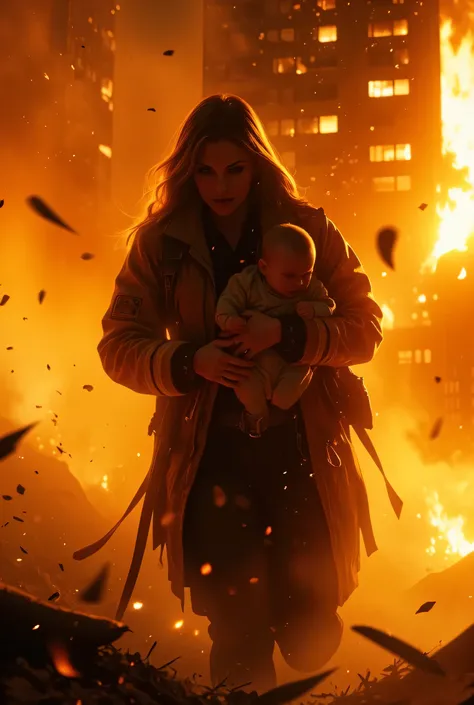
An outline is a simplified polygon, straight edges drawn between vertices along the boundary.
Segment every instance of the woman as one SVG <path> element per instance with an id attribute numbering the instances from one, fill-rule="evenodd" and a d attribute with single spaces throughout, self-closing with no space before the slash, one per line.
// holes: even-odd
<path id="1" fill-rule="evenodd" d="M 98 348 L 104 370 L 114 381 L 140 393 L 154 395 L 158 399 L 150 430 L 155 433 L 155 451 L 150 471 L 124 516 L 103 540 L 73 555 L 79 560 L 99 550 L 145 493 L 134 557 L 116 618 L 121 619 L 132 594 L 153 517 L 153 547 L 167 548 L 168 574 L 173 593 L 184 603 L 184 586 L 190 587 L 193 612 L 208 616 L 211 641 L 211 675 L 213 683 L 251 683 L 250 689 L 261 691 L 274 686 L 273 648 L 276 641 L 289 665 L 301 671 L 314 671 L 328 661 L 339 645 L 343 626 L 336 612 L 356 587 L 359 564 L 359 533 L 362 529 L 368 555 L 376 549 L 369 518 L 366 493 L 349 438 L 348 427 L 327 394 L 327 374 L 338 368 L 371 360 L 381 340 L 381 312 L 371 296 L 370 284 L 357 258 L 332 222 L 298 195 L 296 183 L 278 159 L 253 108 L 235 95 L 217 95 L 205 99 L 187 116 L 171 156 L 154 169 L 159 181 L 144 219 L 132 232 L 133 243 L 116 283 L 112 301 L 103 321 L 104 334 Z M 257 261 L 261 230 L 285 221 L 302 225 L 315 240 L 317 256 L 316 274 L 337 304 L 334 317 L 306 321 L 293 314 L 277 320 L 260 313 L 250 314 L 245 331 L 227 339 L 217 338 L 214 322 L 216 300 L 232 274 Z M 298 407 L 285 412 L 272 408 L 269 425 L 258 438 L 249 437 L 245 416 L 233 390 L 249 375 L 255 354 L 273 346 L 287 362 L 318 367 Z M 181 257 L 174 288 L 171 320 L 162 295 L 163 243 L 171 241 Z"/>

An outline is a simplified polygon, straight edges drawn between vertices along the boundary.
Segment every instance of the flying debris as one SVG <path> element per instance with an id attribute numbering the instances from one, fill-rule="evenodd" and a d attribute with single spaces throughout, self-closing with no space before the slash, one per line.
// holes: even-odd
<path id="1" fill-rule="evenodd" d="M 147 111 L 156 112 L 156 109 L 152 107 L 153 108 L 148 108 Z"/>
<path id="2" fill-rule="evenodd" d="M 82 254 L 81 257 L 82 260 L 90 260 L 94 258 L 94 254 L 86 252 Z"/>
<path id="3" fill-rule="evenodd" d="M 433 608 L 436 603 L 435 601 L 429 601 L 422 604 L 415 613 L 416 614 L 425 613 L 429 612 Z"/>
<path id="4" fill-rule="evenodd" d="M 430 432 L 429 438 L 432 440 L 436 439 L 439 435 L 441 431 L 443 424 L 443 418 L 439 417 L 435 421 Z"/>
<path id="5" fill-rule="evenodd" d="M 434 379 L 437 384 L 439 384 L 442 380 L 443 379 L 439 376 L 435 376 Z"/>
<path id="6" fill-rule="evenodd" d="M 173 56 L 174 54 L 174 50 L 170 49 L 163 52 L 163 55 L 166 56 Z"/>
<path id="7" fill-rule="evenodd" d="M 428 207 L 428 204 L 425 203 L 421 203 L 423 204 L 420 204 L 419 208 L 422 212 L 423 211 Z"/>
<path id="8" fill-rule="evenodd" d="M 45 290 L 41 290 L 38 295 L 38 299 L 40 304 L 42 304 L 44 300 L 46 293 L 46 291 Z"/>
<path id="9" fill-rule="evenodd" d="M 17 444 L 25 434 L 29 432 L 33 427 L 37 425 L 37 421 L 31 424 L 6 436 L 0 437 L 0 460 L 8 456 L 13 453 L 16 449 Z"/>
<path id="10" fill-rule="evenodd" d="M 4 306 L 8 301 L 10 298 L 10 296 L 5 294 L 4 294 L 1 300 L 0 301 L 0 306 Z"/>
<path id="11" fill-rule="evenodd" d="M 78 233 L 61 219 L 59 215 L 52 210 L 39 196 L 31 196 L 26 199 L 29 206 L 41 217 L 65 229 L 74 234 Z"/>
<path id="12" fill-rule="evenodd" d="M 4 199 L 0 199 L 0 208 L 3 207 L 4 203 Z"/>
<path id="13" fill-rule="evenodd" d="M 394 249 L 398 239 L 398 234 L 395 228 L 387 228 L 380 229 L 377 235 L 377 247 L 379 254 L 382 259 L 391 269 L 395 269 L 393 259 Z"/>
<path id="14" fill-rule="evenodd" d="M 258 701 L 259 705 L 283 705 L 295 700 L 300 700 L 305 693 L 314 688 L 338 669 L 334 668 L 329 670 L 302 680 L 291 682 L 275 688 L 259 696 Z"/>
<path id="15" fill-rule="evenodd" d="M 91 392 L 93 390 L 93 386 L 88 384 L 84 385 L 83 384 L 83 389 L 89 392 Z"/>
<path id="16" fill-rule="evenodd" d="M 83 602 L 94 603 L 98 603 L 102 598 L 105 588 L 110 568 L 109 564 L 106 563 L 95 580 L 81 593 L 79 597 Z"/>

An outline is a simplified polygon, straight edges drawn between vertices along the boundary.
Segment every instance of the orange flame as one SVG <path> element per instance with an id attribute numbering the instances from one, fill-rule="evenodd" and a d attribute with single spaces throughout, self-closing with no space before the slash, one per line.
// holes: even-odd
<path id="1" fill-rule="evenodd" d="M 70 661 L 68 652 L 64 645 L 57 643 L 53 643 L 49 645 L 49 649 L 52 661 L 57 672 L 67 678 L 79 678 L 81 674 L 74 668 Z"/>
<path id="2" fill-rule="evenodd" d="M 474 33 L 470 30 L 466 34 L 456 50 L 452 45 L 453 25 L 451 18 L 442 22 L 440 33 L 441 64 L 442 68 L 441 93 L 443 154 L 453 154 L 453 168 L 464 172 L 465 188 L 448 188 L 448 202 L 437 204 L 437 213 L 440 219 L 438 238 L 431 255 L 426 265 L 435 271 L 438 258 L 452 250 L 465 251 L 468 238 L 474 234 L 474 131 L 471 127 L 474 123 Z"/>

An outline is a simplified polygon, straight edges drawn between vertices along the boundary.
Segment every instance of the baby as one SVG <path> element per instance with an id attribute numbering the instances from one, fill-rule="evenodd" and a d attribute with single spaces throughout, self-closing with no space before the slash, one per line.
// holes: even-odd
<path id="1" fill-rule="evenodd" d="M 256 310 L 273 317 L 296 313 L 304 319 L 331 316 L 335 308 L 335 302 L 330 298 L 323 284 L 313 276 L 316 256 L 314 241 L 304 229 L 292 224 L 282 224 L 272 228 L 263 236 L 262 255 L 257 264 L 246 267 L 242 272 L 231 277 L 217 304 L 216 321 L 222 331 L 239 332 L 246 326 L 246 320 L 241 314 L 246 310 Z M 312 380 L 312 371 L 309 366 L 286 363 L 276 351 L 267 349 L 254 356 L 255 365 L 249 378 L 239 384 L 235 391 L 238 398 L 244 406 L 251 420 L 265 422 L 269 414 L 269 403 L 282 409 L 289 409 L 298 401 Z"/>

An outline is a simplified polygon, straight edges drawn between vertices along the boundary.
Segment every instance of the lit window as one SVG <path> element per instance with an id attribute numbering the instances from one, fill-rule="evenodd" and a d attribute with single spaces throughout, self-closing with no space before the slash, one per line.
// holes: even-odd
<path id="1" fill-rule="evenodd" d="M 319 127 L 320 133 L 325 134 L 334 133 L 338 132 L 338 115 L 331 115 L 329 116 L 321 116 L 319 120 Z"/>
<path id="2" fill-rule="evenodd" d="M 409 79 L 396 79 L 394 82 L 394 95 L 408 95 L 410 91 L 410 86 Z"/>
<path id="3" fill-rule="evenodd" d="M 413 356 L 413 354 L 411 350 L 407 350 L 409 351 L 398 351 L 398 360 L 399 364 L 411 364 Z"/>
<path id="4" fill-rule="evenodd" d="M 396 152 L 395 159 L 398 161 L 407 161 L 411 160 L 411 144 L 396 144 Z"/>
<path id="5" fill-rule="evenodd" d="M 399 161 L 411 160 L 411 144 L 398 144 L 396 145 L 378 145 L 370 146 L 370 161 L 374 162 Z"/>
<path id="6" fill-rule="evenodd" d="M 282 136 L 289 136 L 293 137 L 295 134 L 295 119 L 282 119 L 280 125 L 280 131 Z"/>
<path id="7" fill-rule="evenodd" d="M 301 75 L 301 74 L 305 74 L 308 70 L 307 66 L 306 66 L 301 57 L 298 57 L 296 61 L 296 74 Z"/>
<path id="8" fill-rule="evenodd" d="M 393 59 L 395 66 L 400 65 L 409 65 L 409 52 L 407 48 L 402 48 L 394 50 L 393 55 Z"/>
<path id="9" fill-rule="evenodd" d="M 288 170 L 293 170 L 295 169 L 296 161 L 296 154 L 293 150 L 289 152 L 284 152 L 281 154 L 281 158 L 284 165 Z"/>
<path id="10" fill-rule="evenodd" d="M 369 81 L 368 85 L 369 97 L 377 98 L 384 97 L 389 97 L 395 95 L 408 95 L 410 91 L 409 79 L 397 79 L 393 80 L 377 80 Z"/>
<path id="11" fill-rule="evenodd" d="M 393 36 L 406 36 L 408 33 L 408 21 L 405 19 L 401 19 L 399 20 L 394 20 L 393 25 Z"/>
<path id="12" fill-rule="evenodd" d="M 316 0 L 316 4 L 320 9 L 325 10 L 331 10 L 336 8 L 336 0 Z"/>
<path id="13" fill-rule="evenodd" d="M 276 89 L 268 89 L 266 93 L 267 97 L 267 103 L 270 104 L 277 104 L 278 102 L 278 90 Z"/>
<path id="14" fill-rule="evenodd" d="M 316 116 L 315 118 L 302 118 L 298 119 L 297 124 L 297 129 L 298 133 L 305 134 L 317 134 L 319 131 L 319 120 Z"/>
<path id="15" fill-rule="evenodd" d="M 415 359 L 415 363 L 419 364 L 422 360 L 422 351 L 420 350 L 415 350 L 415 354 L 414 359 Z"/>
<path id="16" fill-rule="evenodd" d="M 391 176 L 385 176 L 383 177 L 375 177 L 372 179 L 373 187 L 376 192 L 390 192 L 395 191 L 395 177 Z"/>
<path id="17" fill-rule="evenodd" d="M 284 14 L 288 13 L 291 11 L 292 5 L 292 0 L 280 0 L 280 12 Z"/>
<path id="18" fill-rule="evenodd" d="M 432 353 L 430 349 L 425 349 L 423 355 L 425 364 L 430 364 L 432 360 Z"/>
<path id="19" fill-rule="evenodd" d="M 318 41 L 322 43 L 326 43 L 333 42 L 337 40 L 337 25 L 325 25 L 318 28 Z"/>
<path id="20" fill-rule="evenodd" d="M 392 0 L 392 4 L 400 4 L 400 5 L 405 3 L 405 0 Z"/>
<path id="21" fill-rule="evenodd" d="M 368 37 L 379 37 L 392 36 L 393 32 L 393 23 L 390 21 L 383 21 L 381 22 L 369 23 Z"/>
<path id="22" fill-rule="evenodd" d="M 273 30 L 268 30 L 267 35 L 267 41 L 272 42 L 278 42 L 279 40 L 279 34 L 278 30 L 272 29 Z"/>
<path id="23" fill-rule="evenodd" d="M 271 120 L 266 123 L 266 131 L 268 136 L 277 136 L 279 133 L 279 121 L 277 120 Z"/>
<path id="24" fill-rule="evenodd" d="M 408 174 L 404 176 L 397 176 L 396 179 L 396 190 L 399 191 L 410 191 L 411 189 L 411 178 Z"/>
<path id="25" fill-rule="evenodd" d="M 277 58 L 273 59 L 273 69 L 274 73 L 282 74 L 289 73 L 293 72 L 295 68 L 295 61 L 294 57 L 285 57 L 283 58 Z"/>
<path id="26" fill-rule="evenodd" d="M 295 37 L 295 30 L 292 28 L 286 28 L 281 30 L 281 40 L 286 42 L 290 42 L 294 41 Z"/>
<path id="27" fill-rule="evenodd" d="M 369 97 L 374 97 L 376 98 L 393 96 L 393 80 L 374 80 L 369 82 L 368 86 L 369 88 Z"/>

